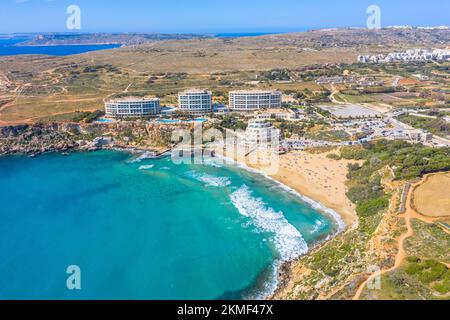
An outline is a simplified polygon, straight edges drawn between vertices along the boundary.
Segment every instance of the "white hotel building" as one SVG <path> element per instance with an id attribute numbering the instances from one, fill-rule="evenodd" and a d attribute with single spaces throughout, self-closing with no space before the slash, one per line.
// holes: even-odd
<path id="1" fill-rule="evenodd" d="M 158 115 L 161 111 L 160 102 L 160 98 L 125 97 L 125 98 L 115 99 L 105 103 L 105 111 L 107 117 L 116 118 L 137 118 Z"/>
<path id="2" fill-rule="evenodd" d="M 229 92 L 229 108 L 231 112 L 249 112 L 258 110 L 263 109 L 274 109 L 281 108 L 282 104 L 282 93 L 278 91 L 271 90 L 267 91 L 246 91 L 233 91 Z"/>
<path id="3" fill-rule="evenodd" d="M 212 94 L 210 91 L 197 89 L 190 89 L 179 93 L 178 98 L 178 111 L 182 113 L 193 115 L 204 115 L 212 112 Z"/>
<path id="4" fill-rule="evenodd" d="M 266 122 L 265 120 L 256 119 L 251 121 L 250 121 L 248 126 L 245 132 L 245 145 L 252 147 L 267 147 L 269 146 L 274 147 L 278 147 L 280 144 L 281 134 L 280 130 L 275 128 L 270 122 Z"/>

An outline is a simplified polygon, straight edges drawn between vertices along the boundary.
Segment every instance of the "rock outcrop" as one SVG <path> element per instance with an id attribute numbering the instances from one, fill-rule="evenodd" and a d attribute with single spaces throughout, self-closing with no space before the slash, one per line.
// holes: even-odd
<path id="1" fill-rule="evenodd" d="M 147 150 L 159 150 L 168 148 L 171 144 L 172 133 L 174 129 L 193 129 L 188 125 L 169 126 L 165 125 L 151 124 L 144 121 L 134 121 L 132 122 L 120 122 L 109 124 L 52 123 L 41 124 L 8 126 L 0 127 L 0 155 L 15 154 L 23 154 L 36 155 L 49 152 L 66 152 L 72 150 L 90 151 L 107 148 L 131 148 Z"/>

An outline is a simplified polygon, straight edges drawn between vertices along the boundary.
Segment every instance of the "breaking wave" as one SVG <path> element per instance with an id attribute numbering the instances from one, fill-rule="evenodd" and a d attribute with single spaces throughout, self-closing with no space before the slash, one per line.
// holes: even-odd
<path id="1" fill-rule="evenodd" d="M 344 231 L 346 227 L 345 223 L 341 216 L 335 211 L 332 209 L 328 208 L 321 203 L 310 198 L 300 193 L 277 180 L 271 177 L 267 174 L 261 170 L 255 169 L 241 163 L 238 163 L 231 159 L 223 156 L 217 156 L 222 158 L 225 163 L 232 165 L 245 170 L 252 173 L 260 175 L 270 180 L 282 189 L 299 198 L 304 202 L 310 205 L 314 209 L 324 213 L 331 217 L 335 222 L 337 226 L 336 235 Z"/>
<path id="2" fill-rule="evenodd" d="M 154 154 L 150 152 L 144 152 L 144 153 L 137 157 L 131 160 L 130 160 L 126 162 L 130 164 L 134 163 L 138 163 L 144 160 L 151 159 L 155 158 L 154 157 Z"/>
<path id="3" fill-rule="evenodd" d="M 313 228 L 311 232 L 311 234 L 314 234 L 322 230 L 324 226 L 324 223 L 321 221 L 320 220 L 316 220 L 314 224 Z"/>
<path id="4" fill-rule="evenodd" d="M 278 212 L 266 205 L 262 199 L 254 197 L 248 186 L 244 185 L 230 195 L 233 204 L 243 216 L 248 217 L 253 225 L 260 231 L 273 234 L 272 241 L 280 257 L 274 261 L 273 265 L 270 271 L 270 281 L 266 281 L 262 284 L 257 293 L 255 292 L 248 297 L 250 299 L 264 299 L 273 294 L 277 288 L 278 284 L 278 277 L 277 273 L 282 264 L 294 260 L 300 256 L 307 254 L 309 250 L 306 242 L 300 232 L 292 225 L 288 221 L 284 216 L 282 212 Z"/>
<path id="5" fill-rule="evenodd" d="M 155 166 L 153 165 L 143 165 L 139 167 L 139 170 L 148 170 L 153 168 Z"/>
<path id="6" fill-rule="evenodd" d="M 204 158 L 203 161 L 203 165 L 209 166 L 217 168 L 221 168 L 223 167 L 222 165 L 218 163 L 217 158 Z"/>
<path id="7" fill-rule="evenodd" d="M 230 185 L 231 181 L 226 177 L 219 177 L 212 175 L 204 173 L 200 173 L 193 171 L 189 173 L 189 176 L 204 184 L 207 187 L 225 187 Z"/>
<path id="8" fill-rule="evenodd" d="M 260 231 L 272 233 L 274 244 L 280 256 L 280 260 L 284 262 L 291 261 L 308 252 L 308 246 L 301 234 L 294 226 L 290 224 L 284 216 L 282 212 L 278 212 L 271 208 L 266 206 L 262 199 L 254 197 L 248 187 L 244 185 L 229 196 L 233 204 L 243 216 L 250 218 L 252 222 Z"/>

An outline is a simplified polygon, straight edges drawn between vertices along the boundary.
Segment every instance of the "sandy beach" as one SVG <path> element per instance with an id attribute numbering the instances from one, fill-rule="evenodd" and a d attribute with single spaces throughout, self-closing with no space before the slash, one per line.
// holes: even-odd
<path id="1" fill-rule="evenodd" d="M 355 205 L 347 198 L 346 194 L 348 189 L 345 184 L 348 171 L 348 164 L 356 162 L 352 160 L 334 160 L 327 158 L 328 153 L 316 154 L 303 151 L 292 151 L 284 155 L 269 155 L 279 162 L 276 166 L 264 164 L 267 160 L 267 155 L 252 155 L 255 157 L 265 159 L 257 164 L 251 158 L 252 154 L 237 161 L 251 168 L 256 169 L 301 194 L 309 198 L 338 213 L 349 229 L 358 224 L 358 218 L 355 209 Z M 226 158 L 237 158 L 227 154 Z M 222 150 L 217 150 L 220 155 Z"/>
<path id="2" fill-rule="evenodd" d="M 327 153 L 321 154 L 313 154 L 302 151 L 295 151 L 288 154 L 280 156 L 280 164 L 278 173 L 267 175 L 295 190 L 301 194 L 321 203 L 328 208 L 332 209 L 340 215 L 348 227 L 354 226 L 358 220 L 354 204 L 346 197 L 347 188 L 345 184 L 346 178 L 348 171 L 347 165 L 355 161 L 340 160 L 340 161 L 328 159 Z M 264 170 L 264 166 L 257 169 Z"/>

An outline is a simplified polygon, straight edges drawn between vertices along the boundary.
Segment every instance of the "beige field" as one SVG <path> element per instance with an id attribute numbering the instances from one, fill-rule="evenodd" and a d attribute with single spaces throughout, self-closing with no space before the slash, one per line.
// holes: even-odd
<path id="1" fill-rule="evenodd" d="M 152 41 L 138 45 L 63 57 L 56 57 L 32 55 L 26 56 L 0 57 L 0 124 L 8 124 L 41 121 L 53 117 L 64 117 L 76 111 L 90 111 L 103 108 L 103 100 L 117 94 L 140 95 L 158 95 L 164 104 L 175 104 L 178 91 L 192 87 L 208 88 L 217 94 L 235 89 L 270 88 L 285 91 L 322 90 L 311 80 L 303 80 L 297 76 L 306 72 L 304 68 L 315 66 L 320 71 L 327 66 L 344 63 L 349 64 L 354 63 L 358 54 L 369 52 L 387 52 L 414 47 L 419 36 L 423 45 L 433 43 L 437 47 L 450 40 L 450 31 L 437 31 L 433 33 L 419 31 L 405 32 L 400 36 L 395 32 L 388 31 L 370 32 L 366 30 L 325 30 L 309 32 L 229 39 L 222 38 Z M 291 82 L 264 81 L 256 85 L 250 84 L 261 79 L 261 73 L 275 69 L 288 69 L 297 74 Z M 382 102 L 379 95 L 342 96 L 350 102 Z M 408 100 L 396 98 L 393 103 L 412 103 Z M 381 73 L 364 67 L 360 72 Z M 391 76 L 385 72 L 380 74 L 389 80 Z"/>
<path id="2" fill-rule="evenodd" d="M 438 174 L 429 176 L 424 183 L 415 190 L 414 197 L 414 206 L 420 213 L 426 216 L 435 218 L 442 217 L 450 217 L 450 173 L 445 173 L 443 174 Z"/>
<path id="3" fill-rule="evenodd" d="M 125 48 L 117 49 L 114 55 L 98 53 L 92 53 L 89 57 L 90 61 L 97 63 L 111 63 L 138 72 L 172 72 L 205 73 L 256 70 L 268 70 L 278 68 L 294 68 L 304 65 L 319 63 L 349 63 L 354 62 L 357 52 L 353 49 L 327 49 L 319 51 L 302 51 L 295 47 L 273 47 L 269 45 L 240 47 L 236 45 L 225 45 L 217 40 L 192 40 L 181 43 L 175 41 L 147 45 L 137 48 Z M 86 62 L 86 57 L 79 56 L 76 60 L 80 62 Z"/>
<path id="4" fill-rule="evenodd" d="M 227 92 L 231 90 L 256 87 L 298 91 L 307 89 L 314 91 L 321 89 L 313 82 L 270 83 L 248 84 L 256 79 L 260 72 L 276 68 L 293 68 L 313 63 L 349 62 L 353 60 L 356 53 L 349 49 L 326 49 L 319 51 L 302 51 L 285 42 L 276 47 L 277 40 L 268 39 L 229 41 L 216 39 L 201 40 L 160 41 L 139 46 L 134 46 L 65 57 L 28 56 L 0 57 L 0 101 L 8 101 L 0 106 L 0 124 L 30 123 L 56 117 L 61 118 L 76 111 L 91 111 L 103 108 L 103 101 L 117 94 L 140 95 L 156 95 L 162 99 L 162 104 L 172 105 L 177 103 L 177 93 L 183 89 L 195 87 L 208 88 L 214 92 Z M 95 71 L 85 71 L 91 68 Z"/>

